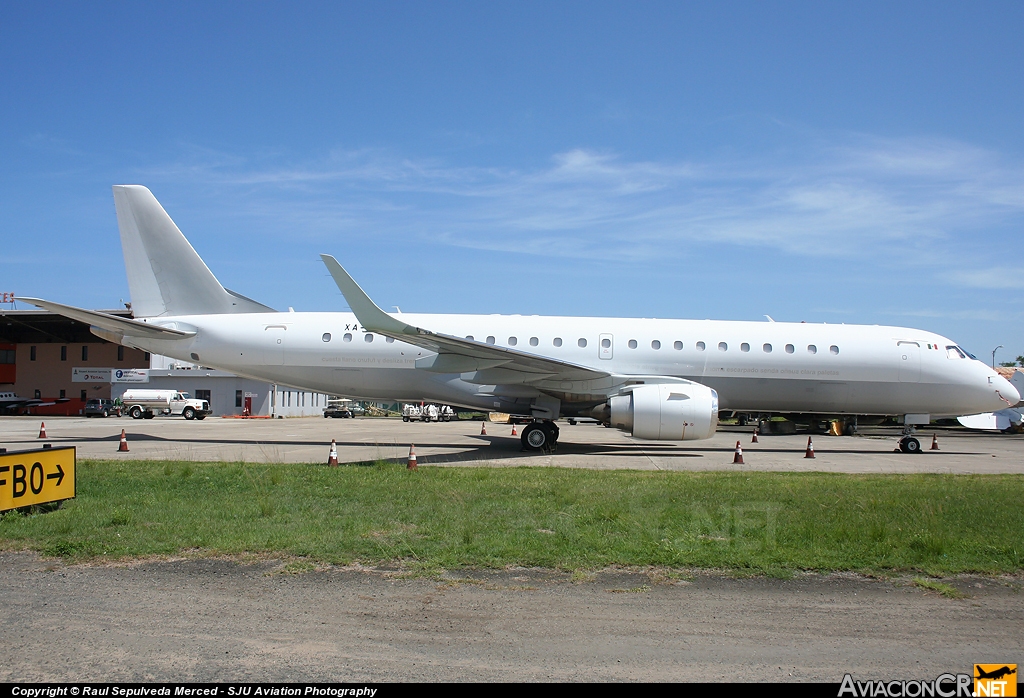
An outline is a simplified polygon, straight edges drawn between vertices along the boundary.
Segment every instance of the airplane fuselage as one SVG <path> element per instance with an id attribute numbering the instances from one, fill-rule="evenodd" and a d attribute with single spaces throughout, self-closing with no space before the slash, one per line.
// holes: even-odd
<path id="1" fill-rule="evenodd" d="M 963 356 L 951 340 L 927 331 L 900 327 L 795 323 L 494 315 L 439 315 L 403 314 L 396 317 L 412 325 L 620 375 L 682 378 L 707 385 L 718 393 L 722 410 L 834 414 L 955 416 L 1007 408 L 1008 383 L 983 363 Z M 432 372 L 415 364 L 433 352 L 364 330 L 351 312 L 290 312 L 162 317 L 146 319 L 147 323 L 197 331 L 193 338 L 167 341 L 131 337 L 128 341 L 138 348 L 275 383 L 362 399 L 441 402 L 469 408 L 526 414 L 539 390 L 533 384 L 482 384 L 473 375 Z M 585 416 L 596 404 L 592 387 L 564 382 L 561 416 Z"/>

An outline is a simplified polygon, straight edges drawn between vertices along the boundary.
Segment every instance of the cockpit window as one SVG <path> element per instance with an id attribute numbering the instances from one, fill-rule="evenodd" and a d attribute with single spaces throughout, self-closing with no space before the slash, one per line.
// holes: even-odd
<path id="1" fill-rule="evenodd" d="M 953 359 L 958 358 L 966 358 L 965 354 L 959 347 L 952 345 L 946 347 L 947 358 Z"/>
<path id="2" fill-rule="evenodd" d="M 966 355 L 966 357 L 977 361 L 977 357 L 972 354 L 968 351 L 965 350 L 961 347 L 957 346 L 956 348 L 964 354 Z"/>

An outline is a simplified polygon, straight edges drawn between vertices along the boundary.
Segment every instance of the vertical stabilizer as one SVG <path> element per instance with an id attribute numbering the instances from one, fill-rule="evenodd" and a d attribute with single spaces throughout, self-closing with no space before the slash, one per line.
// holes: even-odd
<path id="1" fill-rule="evenodd" d="M 270 308 L 227 290 L 221 285 L 147 187 L 136 185 L 115 185 L 113 191 L 134 316 L 139 317 L 153 317 L 167 315 L 212 314 L 255 312 L 274 312 Z"/>

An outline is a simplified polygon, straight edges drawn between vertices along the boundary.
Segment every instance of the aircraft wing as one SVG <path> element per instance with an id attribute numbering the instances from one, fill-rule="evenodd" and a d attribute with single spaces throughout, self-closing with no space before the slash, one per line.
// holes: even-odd
<path id="1" fill-rule="evenodd" d="M 18 297 L 17 300 L 23 301 L 77 321 L 127 336 L 144 337 L 154 339 L 181 339 L 194 336 L 196 332 L 184 331 L 133 320 L 95 311 L 88 310 L 40 299 L 24 297 Z"/>
<path id="2" fill-rule="evenodd" d="M 438 353 L 417 361 L 417 368 L 443 373 L 474 374 L 462 377 L 470 382 L 481 384 L 510 384 L 527 383 L 543 387 L 545 381 L 597 381 L 604 384 L 612 383 L 610 373 L 509 348 L 497 346 L 440 333 L 407 324 L 385 312 L 376 305 L 332 256 L 323 253 L 321 257 L 359 322 L 366 329 Z"/>

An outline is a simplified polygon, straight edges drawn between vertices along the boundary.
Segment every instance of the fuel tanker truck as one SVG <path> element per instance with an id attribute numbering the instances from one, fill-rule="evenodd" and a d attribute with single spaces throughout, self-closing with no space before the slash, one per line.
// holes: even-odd
<path id="1" fill-rule="evenodd" d="M 189 393 L 175 390 L 149 390 L 128 390 L 121 397 L 124 413 L 128 414 L 135 419 L 152 419 L 156 414 L 175 415 L 181 415 L 187 420 L 197 419 L 202 421 L 211 411 L 208 401 L 192 398 Z"/>

